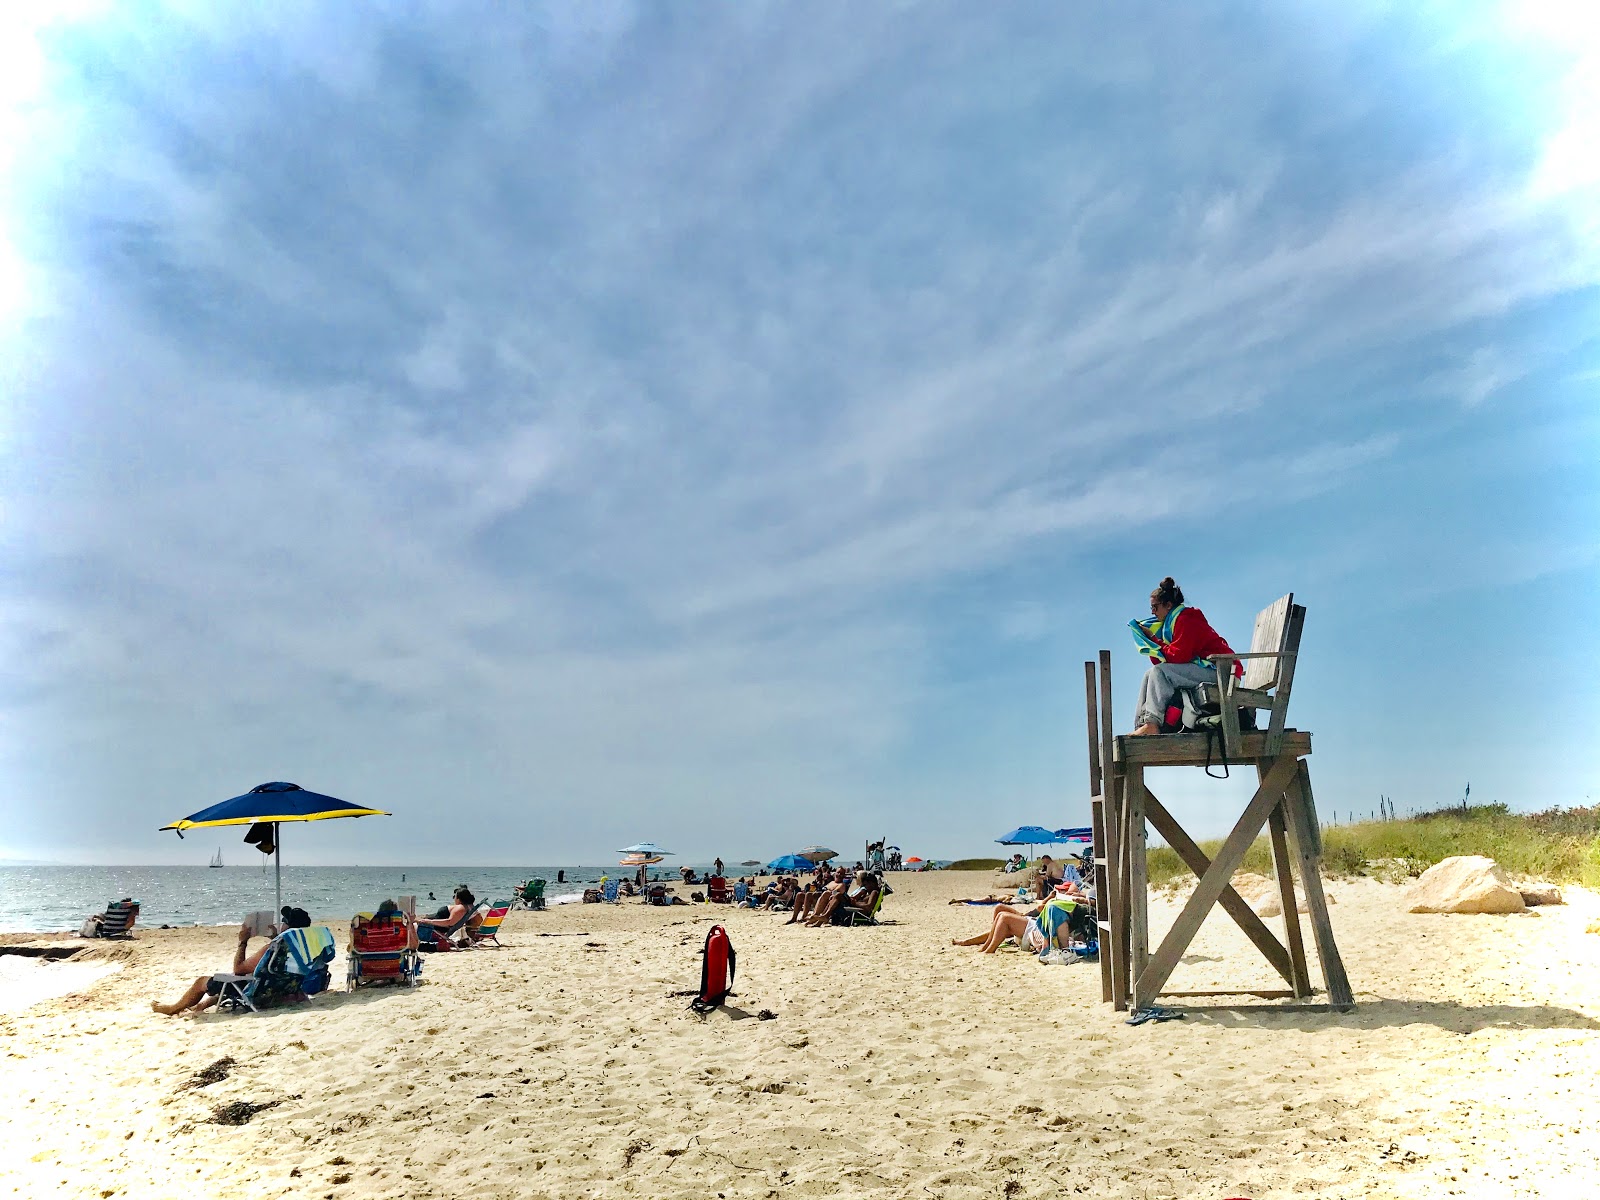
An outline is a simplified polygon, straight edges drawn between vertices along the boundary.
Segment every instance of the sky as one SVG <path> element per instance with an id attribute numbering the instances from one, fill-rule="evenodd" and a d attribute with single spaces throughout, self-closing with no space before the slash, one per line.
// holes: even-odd
<path id="1" fill-rule="evenodd" d="M 660 4 L 8 5 L 0 21 L 0 858 L 117 863 L 201 862 L 240 831 L 177 838 L 157 827 L 266 780 L 285 779 L 395 814 L 290 829 L 285 853 L 300 863 L 594 864 L 645 838 L 691 860 L 765 858 L 819 841 L 853 856 L 879 836 L 927 858 L 987 855 L 1007 827 L 1088 823 L 1082 663 L 1112 649 L 1117 719 L 1129 728 L 1141 669 L 1125 626 L 1169 573 L 1235 648 L 1247 648 L 1254 612 L 1290 590 L 1309 610 L 1290 723 L 1313 732 L 1312 778 L 1324 820 L 1473 799 L 1527 808 L 1597 803 L 1600 674 L 1585 665 L 1600 565 L 1600 20 L 1582 4 Z M 1149 782 L 1193 833 L 1221 836 L 1254 785 L 1179 769 Z"/>

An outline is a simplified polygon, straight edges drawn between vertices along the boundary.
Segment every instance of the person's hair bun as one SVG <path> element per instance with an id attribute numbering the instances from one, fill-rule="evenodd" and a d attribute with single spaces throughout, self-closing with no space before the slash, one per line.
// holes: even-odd
<path id="1" fill-rule="evenodd" d="M 1174 578 L 1169 576 L 1164 578 L 1161 582 L 1160 586 L 1165 590 L 1168 589 L 1174 589 L 1176 585 Z"/>

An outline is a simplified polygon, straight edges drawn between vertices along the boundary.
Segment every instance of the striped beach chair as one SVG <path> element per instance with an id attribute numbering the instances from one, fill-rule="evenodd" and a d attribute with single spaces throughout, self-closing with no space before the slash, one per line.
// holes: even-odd
<path id="1" fill-rule="evenodd" d="M 361 985 L 385 983 L 414 986 L 419 982 L 421 963 L 410 918 L 403 911 L 377 915 L 361 912 L 352 919 L 349 945 L 347 949 L 347 990 L 352 991 Z"/>
<path id="2" fill-rule="evenodd" d="M 104 938 L 131 938 L 133 926 L 140 911 L 140 902 L 131 898 L 108 902 L 104 912 L 90 918 L 84 927 L 89 936 Z"/>
<path id="3" fill-rule="evenodd" d="M 470 943 L 474 947 L 491 942 L 498 947 L 502 946 L 497 937 L 498 930 L 508 915 L 512 903 L 509 899 L 491 902 L 477 927 L 467 926 Z"/>
<path id="4" fill-rule="evenodd" d="M 327 927 L 313 926 L 308 928 L 287 930 L 275 937 L 251 974 L 217 976 L 221 983 L 217 1006 L 219 1010 L 243 1008 L 257 1013 L 262 1006 L 298 997 L 309 997 L 326 989 L 330 980 L 329 966 L 336 955 L 336 941 Z"/>

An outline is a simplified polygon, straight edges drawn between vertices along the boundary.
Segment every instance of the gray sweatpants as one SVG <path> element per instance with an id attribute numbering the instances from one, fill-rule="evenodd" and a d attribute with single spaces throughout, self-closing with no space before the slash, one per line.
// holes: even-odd
<path id="1" fill-rule="evenodd" d="M 1141 685 L 1136 716 L 1135 729 L 1145 724 L 1164 725 L 1166 708 L 1171 704 L 1178 689 L 1217 681 L 1217 673 L 1214 667 L 1201 667 L 1191 663 L 1173 664 L 1154 664 L 1146 673 Z"/>

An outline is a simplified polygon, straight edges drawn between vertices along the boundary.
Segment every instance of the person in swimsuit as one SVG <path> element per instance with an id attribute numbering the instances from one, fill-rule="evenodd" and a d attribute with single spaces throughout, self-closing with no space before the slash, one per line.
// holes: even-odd
<path id="1" fill-rule="evenodd" d="M 952 939 L 952 947 L 980 946 L 984 954 L 995 954 L 1003 942 L 1009 938 L 1016 938 L 1023 949 L 1033 953 L 1041 952 L 1048 943 L 1037 921 L 1042 904 L 1026 911 L 1003 903 L 995 907 L 989 932 L 966 939 Z"/>
<path id="2" fill-rule="evenodd" d="M 216 1004 L 226 977 L 219 975 L 197 977 L 179 1000 L 169 1003 L 152 1000 L 152 1011 L 171 1016 L 190 1011 L 197 1013 L 207 1010 Z M 231 975 L 248 975 L 254 972 L 261 959 L 270 948 L 272 939 L 279 930 L 275 926 L 266 937 L 266 944 L 252 954 L 247 951 L 252 935 L 251 926 L 243 925 L 240 929 L 231 971 Z M 282 928 L 304 928 L 310 925 L 309 916 L 302 910 L 285 906 L 281 912 Z"/>

